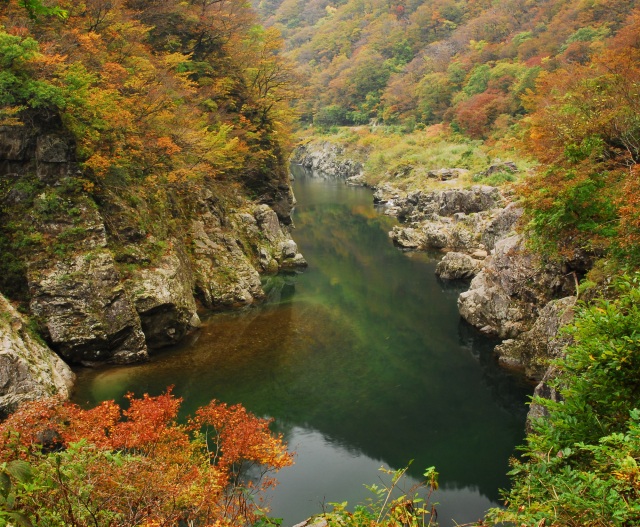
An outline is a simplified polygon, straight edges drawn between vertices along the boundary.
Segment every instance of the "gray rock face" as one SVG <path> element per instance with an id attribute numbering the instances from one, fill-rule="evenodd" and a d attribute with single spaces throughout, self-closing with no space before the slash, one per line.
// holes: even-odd
<path id="1" fill-rule="evenodd" d="M 293 240 L 287 227 L 281 224 L 277 216 L 269 206 L 259 205 L 253 209 L 253 215 L 249 214 L 244 215 L 241 222 L 236 222 L 247 240 L 253 253 L 258 259 L 261 270 L 268 273 L 276 272 L 280 269 L 291 269 L 307 267 L 307 263 L 298 251 L 297 245 Z"/>
<path id="2" fill-rule="evenodd" d="M 473 278 L 479 271 L 482 265 L 481 261 L 473 258 L 472 256 L 463 253 L 453 252 L 449 252 L 444 257 L 436 266 L 436 273 L 440 278 L 448 280 L 457 279 L 466 279 Z"/>
<path id="3" fill-rule="evenodd" d="M 80 253 L 65 261 L 53 261 L 45 267 L 42 261 L 30 265 L 28 275 L 31 298 L 30 307 L 33 314 L 40 320 L 51 344 L 68 361 L 78 363 L 104 362 L 125 363 L 138 362 L 147 358 L 147 351 L 138 316 L 122 284 L 111 253 L 105 250 L 99 249 L 94 251 Z"/>
<path id="4" fill-rule="evenodd" d="M 463 318 L 486 333 L 505 338 L 512 338 L 529 329 L 543 306 L 552 299 L 571 292 L 572 284 L 562 271 L 560 265 L 544 264 L 539 257 L 528 251 L 519 235 L 514 235 L 496 242 L 494 253 L 485 260 L 485 267 L 473 280 L 468 291 L 461 294 L 458 300 L 458 307 Z"/>
<path id="5" fill-rule="evenodd" d="M 301 165 L 315 174 L 321 177 L 326 177 L 346 179 L 362 175 L 363 168 L 360 163 L 348 158 L 344 157 L 344 151 L 342 147 L 328 142 L 321 142 L 319 143 L 311 143 L 299 146 L 294 153 L 292 160 L 293 162 Z"/>
<path id="6" fill-rule="evenodd" d="M 512 232 L 523 213 L 523 209 L 515 203 L 509 203 L 504 209 L 500 209 L 493 217 L 485 228 L 481 236 L 481 240 L 486 249 L 490 250 L 494 249 L 496 242 L 501 239 L 506 237 Z"/>
<path id="7" fill-rule="evenodd" d="M 485 186 L 476 186 L 469 189 L 452 189 L 427 193 L 419 191 L 411 193 L 405 197 L 392 196 L 392 189 L 384 189 L 384 195 L 387 200 L 388 214 L 396 216 L 406 225 L 396 227 L 391 231 L 390 236 L 396 244 L 402 247 L 422 250 L 427 249 L 441 249 L 469 254 L 490 250 L 493 239 L 510 229 L 513 224 L 510 220 L 517 217 L 517 208 L 510 207 L 511 214 L 505 214 L 502 208 L 503 200 L 497 188 Z"/>
<path id="8" fill-rule="evenodd" d="M 70 219 L 63 215 L 54 215 L 45 220 L 34 218 L 34 228 L 46 238 L 65 241 L 59 250 L 65 252 L 62 256 L 50 253 L 47 245 L 29 255 L 27 276 L 31 298 L 30 310 L 36 317 L 51 344 L 62 357 L 71 362 L 84 362 L 105 361 L 117 363 L 135 362 L 147 359 L 147 351 L 138 315 L 124 288 L 112 254 L 107 248 L 107 240 L 103 221 L 96 209 L 84 198 L 79 198 L 71 204 L 76 211 L 74 218 Z M 38 198 L 46 203 L 48 196 L 44 193 Z"/>
<path id="9" fill-rule="evenodd" d="M 147 345 L 151 349 L 159 348 L 176 344 L 191 330 L 199 327 L 201 323 L 196 310 L 196 305 L 192 290 L 193 278 L 186 256 L 173 250 L 165 254 L 153 268 L 141 268 L 124 284 L 140 318 L 141 326 Z M 181 246 L 172 243 L 176 248 Z"/>
<path id="10" fill-rule="evenodd" d="M 23 402 L 57 394 L 63 398 L 67 399 L 74 383 L 75 376 L 68 366 L 52 351 L 32 336 L 23 318 L 4 297 L 0 295 L 0 418 L 4 417 Z"/>
<path id="11" fill-rule="evenodd" d="M 418 229 L 409 227 L 407 228 L 400 228 L 396 226 L 389 234 L 396 246 L 407 249 L 421 249 L 427 246 L 435 247 L 437 246 L 434 242 L 428 243 L 426 233 Z M 442 243 L 446 243 L 445 239 Z M 444 245 L 440 245 L 440 247 L 444 247 Z"/>
<path id="12" fill-rule="evenodd" d="M 10 185 L 24 178 L 25 182 L 5 194 L 2 205 L 16 214 L 27 215 L 28 236 L 38 241 L 20 256 L 26 265 L 31 311 L 49 344 L 68 362 L 90 364 L 100 362 L 129 363 L 148 359 L 148 350 L 177 343 L 199 323 L 194 292 L 198 293 L 205 307 L 216 309 L 242 306 L 264 298 L 258 271 L 275 272 L 281 268 L 297 268 L 307 265 L 285 225 L 295 201 L 285 176 L 279 173 L 258 183 L 260 206 L 250 202 L 238 192 L 216 197 L 217 186 L 205 187 L 185 198 L 185 202 L 168 203 L 163 212 L 176 228 L 174 232 L 164 226 L 152 204 L 106 190 L 98 204 L 78 188 L 81 171 L 76 161 L 74 140 L 65 133 L 59 120 L 53 118 L 27 127 L 0 127 L 0 177 Z"/>
<path id="13" fill-rule="evenodd" d="M 530 329 L 514 339 L 506 340 L 496 347 L 495 351 L 501 364 L 513 368 L 522 370 L 529 378 L 540 381 L 547 370 L 549 360 L 560 357 L 568 342 L 567 338 L 559 335 L 559 329 L 570 322 L 573 317 L 573 308 L 577 299 L 572 296 L 549 302 L 541 311 Z"/>
<path id="14" fill-rule="evenodd" d="M 489 186 L 475 186 L 468 190 L 464 189 L 454 189 L 446 190 L 441 192 L 438 199 L 439 207 L 438 213 L 442 216 L 448 216 L 460 212 L 467 214 L 488 210 L 496 207 L 502 202 L 500 193 L 497 188 Z"/>
<path id="15" fill-rule="evenodd" d="M 534 390 L 534 397 L 538 397 L 543 399 L 547 399 L 556 402 L 560 402 L 562 398 L 561 394 L 551 385 L 551 381 L 556 377 L 557 373 L 556 368 L 551 365 L 546 371 L 544 376 Z M 548 417 L 549 413 L 546 407 L 536 402 L 532 402 L 527 415 L 526 428 L 527 432 L 532 432 L 532 424 L 534 421 Z"/>
<path id="16" fill-rule="evenodd" d="M 192 230 L 195 282 L 195 286 L 201 300 L 207 308 L 216 309 L 245 306 L 263 298 L 264 294 L 261 287 L 259 274 L 248 260 L 234 237 L 222 228 L 212 215 L 203 214 L 200 220 L 192 221 Z"/>

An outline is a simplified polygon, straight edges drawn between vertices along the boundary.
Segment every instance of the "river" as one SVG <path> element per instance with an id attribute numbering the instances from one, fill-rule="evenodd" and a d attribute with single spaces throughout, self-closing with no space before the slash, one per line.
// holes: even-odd
<path id="1" fill-rule="evenodd" d="M 532 388 L 498 367 L 491 355 L 492 343 L 460 320 L 455 301 L 464 284 L 442 283 L 434 274 L 436 256 L 422 253 L 403 253 L 392 246 L 387 234 L 394 222 L 373 207 L 370 190 L 347 187 L 341 182 L 308 177 L 297 168 L 294 189 L 298 203 L 294 216 L 294 237 L 310 266 L 304 273 L 265 278 L 269 299 L 264 305 L 234 313 L 215 314 L 206 319 L 203 328 L 178 348 L 159 353 L 148 364 L 80 371 L 74 401 L 87 406 L 112 397 L 119 400 L 125 392 L 159 394 L 172 384 L 176 395 L 183 397 L 186 413 L 214 398 L 231 403 L 239 402 L 258 415 L 272 417 L 296 456 L 296 464 L 278 473 L 279 486 L 270 495 L 272 515 L 283 518 L 287 527 L 323 510 L 329 502 L 359 503 L 372 495 L 362 485 L 378 482 L 380 466 L 400 468 L 412 461 L 408 483 L 417 482 L 426 467 L 436 465 L 442 485 L 435 498 L 442 527 L 479 519 L 487 508 L 499 504 L 499 488 L 507 487 L 508 460 L 524 437 L 525 403 Z"/>

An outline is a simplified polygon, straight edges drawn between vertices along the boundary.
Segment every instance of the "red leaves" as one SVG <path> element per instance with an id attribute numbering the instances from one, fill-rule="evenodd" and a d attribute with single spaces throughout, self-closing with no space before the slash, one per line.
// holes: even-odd
<path id="1" fill-rule="evenodd" d="M 269 431 L 269 420 L 256 417 L 239 405 L 230 406 L 213 401 L 198 411 L 185 425 L 177 421 L 181 400 L 168 392 L 156 397 L 126 395 L 130 406 L 123 411 L 114 401 L 107 401 L 90 410 L 84 410 L 76 405 L 53 399 L 27 403 L 0 425 L 0 462 L 20 457 L 28 460 L 35 468 L 46 467 L 52 451 L 64 451 L 72 468 L 62 467 L 63 471 L 79 475 L 84 481 L 60 480 L 54 488 L 39 488 L 26 502 L 26 513 L 38 517 L 38 507 L 56 508 L 64 493 L 67 510 L 75 495 L 80 496 L 83 484 L 90 487 L 90 500 L 84 493 L 82 507 L 113 513 L 124 520 L 113 525 L 165 525 L 183 521 L 194 521 L 200 525 L 252 523 L 259 509 L 242 488 L 242 468 L 246 463 L 263 465 L 264 473 L 292 464 L 292 459 L 281 439 Z M 274 479 L 266 478 L 250 485 L 252 494 L 274 484 Z"/>
<path id="2" fill-rule="evenodd" d="M 190 424 L 195 429 L 203 429 L 208 433 L 213 432 L 213 436 L 217 449 L 212 455 L 219 466 L 226 468 L 241 461 L 248 461 L 271 466 L 277 469 L 292 464 L 292 456 L 286 452 L 280 436 L 274 436 L 268 429 L 270 421 L 265 419 L 261 419 L 247 412 L 245 408 L 240 405 L 229 406 L 212 400 L 210 404 L 197 410 L 195 419 Z"/>

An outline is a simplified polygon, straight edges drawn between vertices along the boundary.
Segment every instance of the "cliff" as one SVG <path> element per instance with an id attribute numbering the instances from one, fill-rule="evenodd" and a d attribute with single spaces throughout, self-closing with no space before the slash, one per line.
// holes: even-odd
<path id="1" fill-rule="evenodd" d="M 0 294 L 0 418 L 4 417 L 22 402 L 48 396 L 57 395 L 66 398 L 71 390 L 75 376 L 68 366 L 54 353 L 42 343 L 30 328 L 26 319 Z"/>
<path id="2" fill-rule="evenodd" d="M 107 190 L 90 195 L 78 185 L 83 172 L 74 155 L 74 142 L 54 118 L 32 127 L 20 126 L 0 128 L 0 177 L 6 188 L 2 201 L 2 235 L 15 263 L 12 276 L 4 275 L 4 290 L 24 299 L 49 345 L 70 363 L 114 362 L 125 363 L 145 360 L 150 350 L 177 343 L 189 331 L 200 324 L 196 308 L 223 309 L 247 305 L 263 299 L 259 273 L 305 264 L 284 224 L 291 209 L 280 208 L 283 220 L 267 205 L 249 201 L 239 192 L 221 192 L 215 183 L 203 185 L 187 196 L 164 194 L 162 201 L 141 201 L 139 193 Z"/>

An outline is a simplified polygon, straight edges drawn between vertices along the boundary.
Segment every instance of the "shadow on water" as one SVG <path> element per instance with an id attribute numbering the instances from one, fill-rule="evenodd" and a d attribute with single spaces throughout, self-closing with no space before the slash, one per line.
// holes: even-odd
<path id="1" fill-rule="evenodd" d="M 88 405 L 129 392 L 159 394 L 169 385 L 185 400 L 184 411 L 188 413 L 213 398 L 233 403 L 240 402 L 257 414 L 273 417 L 297 456 L 296 464 L 279 473 L 280 486 L 272 494 L 272 510 L 289 525 L 321 510 L 321 503 L 349 500 L 352 504 L 369 497 L 362 484 L 375 482 L 379 465 L 401 468 L 414 458 L 409 475 L 417 481 L 425 468 L 434 464 L 441 474 L 440 515 L 441 525 L 477 520 L 486 508 L 497 504 L 498 489 L 508 484 L 505 474 L 515 445 L 522 440 L 526 411 L 525 402 L 532 388 L 499 368 L 491 354 L 494 344 L 460 321 L 455 302 L 464 285 L 440 282 L 434 275 L 435 257 L 419 253 L 403 254 L 391 245 L 387 233 L 394 221 L 373 209 L 370 190 L 348 188 L 342 183 L 298 176 L 294 187 L 299 204 L 294 216 L 297 228 L 293 235 L 310 265 L 306 272 L 265 278 L 268 301 L 257 308 L 211 316 L 187 344 L 158 355 L 145 365 L 80 372 L 75 401 Z"/>

